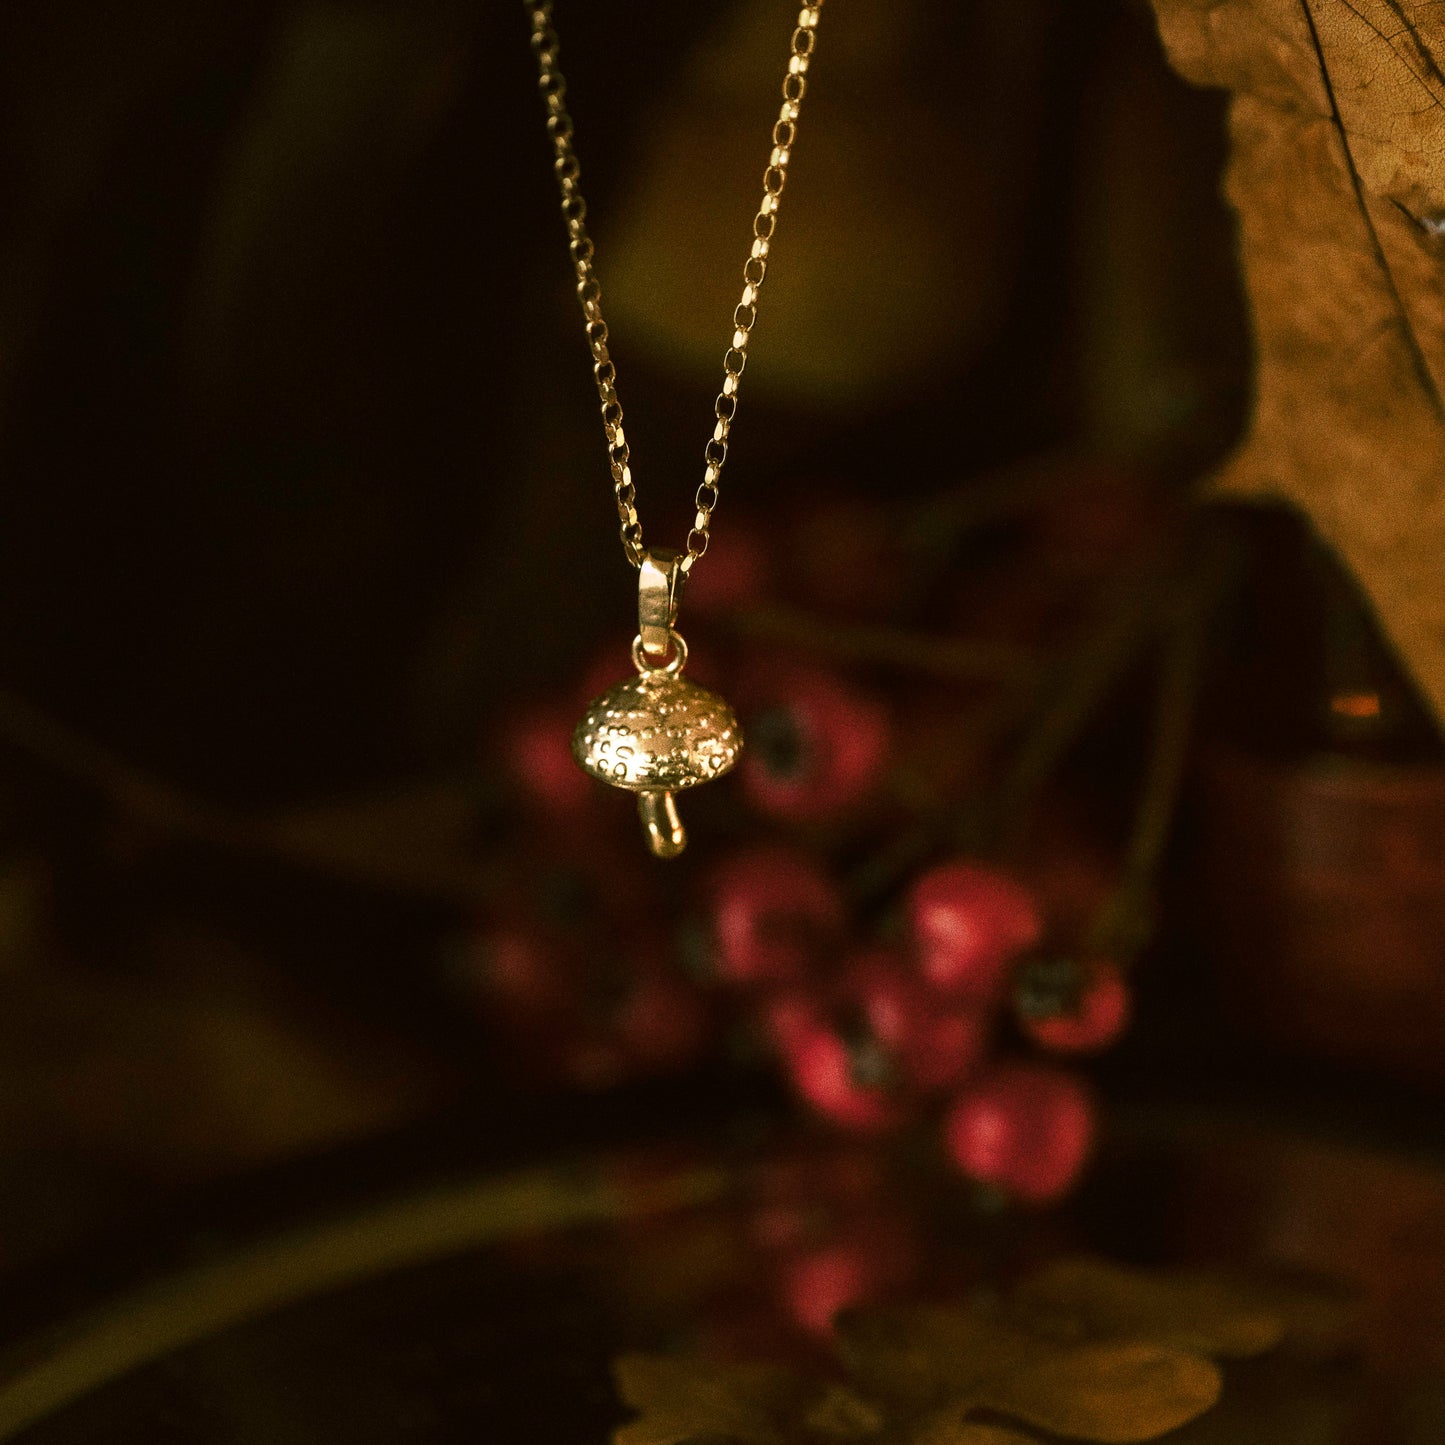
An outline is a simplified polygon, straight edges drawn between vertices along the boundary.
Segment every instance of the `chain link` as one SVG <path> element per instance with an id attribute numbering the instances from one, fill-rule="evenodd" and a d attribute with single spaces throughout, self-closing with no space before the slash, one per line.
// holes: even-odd
<path id="1" fill-rule="evenodd" d="M 601 288 L 594 269 L 594 247 L 585 227 L 586 205 L 580 190 L 580 167 L 573 143 L 573 123 L 565 104 L 566 84 L 558 65 L 559 42 L 552 20 L 552 0 L 525 0 L 532 27 L 531 44 L 539 68 L 539 89 L 547 110 L 546 129 L 553 148 L 553 167 L 559 186 L 561 204 L 599 399 L 623 549 L 632 566 L 641 566 L 644 551 L 614 366 L 607 346 L 608 329 L 601 310 Z M 704 450 L 704 478 L 694 497 L 695 516 L 680 567 L 685 574 L 706 553 L 739 390 L 795 138 L 823 0 L 814 0 L 800 10 L 791 41 L 779 115 L 772 129 L 772 149 L 763 179 L 763 198 L 753 222 L 753 238 L 743 274 L 743 291 L 733 316 L 733 335 L 723 361 L 723 386 L 714 403 L 715 428 Z"/>

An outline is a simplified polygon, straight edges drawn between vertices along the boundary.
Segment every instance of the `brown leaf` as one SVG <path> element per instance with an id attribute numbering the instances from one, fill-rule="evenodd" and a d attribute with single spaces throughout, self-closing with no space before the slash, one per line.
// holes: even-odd
<path id="1" fill-rule="evenodd" d="M 1202 1272 L 1159 1273 L 1136 1270 L 1098 1260 L 1081 1259 L 1056 1262 L 1030 1277 L 1012 1295 L 1021 1321 L 1063 1336 L 1087 1339 L 1134 1339 L 1223 1358 L 1245 1358 L 1273 1348 L 1282 1338 L 1286 1325 L 1279 1311 L 1263 1304 L 1256 1293 L 1222 1275 Z"/>
<path id="2" fill-rule="evenodd" d="M 883 1429 L 885 1422 L 877 1408 L 851 1391 L 841 1386 L 833 1386 L 807 1413 L 805 1424 L 811 1430 L 827 1438 L 844 1440 L 863 1438 L 876 1434 Z"/>
<path id="3" fill-rule="evenodd" d="M 1182 1352 L 1149 1344 L 1095 1344 L 1060 1353 L 1033 1365 L 986 1381 L 969 1402 L 970 1408 L 992 1410 L 1052 1433 L 1115 1445 L 1151 1440 L 1196 1418 L 1218 1402 L 1222 1383 L 1218 1369 L 1210 1362 Z"/>
<path id="4" fill-rule="evenodd" d="M 617 1366 L 622 1394 L 644 1417 L 617 1434 L 617 1445 L 675 1445 L 706 1440 L 768 1445 L 807 1440 L 906 1442 L 910 1445 L 1024 1445 L 1037 1439 L 1025 1427 L 1106 1445 L 1152 1440 L 1183 1425 L 1216 1404 L 1222 1384 L 1218 1369 L 1196 1351 L 1241 1356 L 1264 1351 L 1281 1337 L 1284 1295 L 1204 1274 L 1153 1275 L 1091 1260 L 1058 1262 L 1027 1279 L 1006 1304 L 977 1300 L 971 1309 L 931 1307 L 870 1308 L 840 1317 L 836 1343 L 850 1378 L 848 1384 L 809 1383 L 782 1369 L 628 1357 Z"/>
<path id="5" fill-rule="evenodd" d="M 704 1438 L 747 1445 L 784 1445 L 809 1391 L 789 1370 L 766 1365 L 722 1364 L 695 1358 L 674 1359 L 644 1355 L 628 1355 L 614 1362 L 620 1397 L 640 1413 L 640 1418 L 618 1429 L 614 1437 L 615 1445 L 677 1445 Z"/>
<path id="6" fill-rule="evenodd" d="M 1058 1346 L 984 1314 L 943 1308 L 876 1309 L 841 1318 L 837 1331 L 839 1350 L 854 1379 L 866 1390 L 895 1405 L 915 1410 L 937 1407 L 967 1394 L 983 1379 L 1033 1364 L 1057 1352 Z"/>
<path id="7" fill-rule="evenodd" d="M 1038 1437 L 1009 1428 L 993 1424 L 960 1420 L 955 1412 L 945 1412 L 924 1422 L 908 1436 L 908 1445 L 1038 1445 Z"/>
<path id="8" fill-rule="evenodd" d="M 130 976 L 80 968 L 55 960 L 31 974 L 0 978 L 0 1129 L 9 1139 L 29 1137 L 91 1157 L 124 1160 L 131 1170 L 176 1181 L 235 1171 L 401 1125 L 431 1104 L 444 1080 L 421 1052 L 382 1030 L 341 1029 L 313 996 L 273 965 L 223 939 L 158 930 L 148 942 L 146 968 Z"/>
<path id="9" fill-rule="evenodd" d="M 1256 401 L 1250 434 L 1219 480 L 1229 492 L 1286 498 L 1301 507 L 1362 581 L 1388 632 L 1438 714 L 1445 715 L 1445 590 L 1437 584 L 1445 534 L 1445 243 L 1445 16 L 1430 0 L 1153 0 L 1168 57 L 1187 80 L 1233 90 L 1227 196 L 1239 213 L 1241 260 L 1254 322 L 1257 356 Z"/>
<path id="10" fill-rule="evenodd" d="M 1258 1280 L 1250 1280 L 1247 1287 L 1263 1306 L 1282 1317 L 1286 1342 L 1297 1353 L 1320 1356 L 1336 1354 L 1349 1349 L 1358 1339 L 1361 1302 L 1357 1292 L 1338 1283 Z"/>

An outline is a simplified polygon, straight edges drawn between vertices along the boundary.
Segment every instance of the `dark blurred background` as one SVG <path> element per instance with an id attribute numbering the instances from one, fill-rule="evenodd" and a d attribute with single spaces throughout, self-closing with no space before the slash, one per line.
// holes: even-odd
<path id="1" fill-rule="evenodd" d="M 5 244 L 6 677 L 17 690 L 165 776 L 228 800 L 271 803 L 461 766 L 483 711 L 583 656 L 593 591 L 625 627 L 628 589 L 614 567 L 604 465 L 522 21 L 506 5 L 236 7 L 224 14 L 150 8 L 12 17 L 6 42 Z M 1221 153 L 1218 98 L 1190 93 L 1166 74 L 1142 7 L 1028 4 L 1001 16 L 982 6 L 862 8 L 837 21 L 758 334 L 728 498 L 766 517 L 818 492 L 917 491 L 1070 436 L 1138 449 L 1190 413 L 1195 466 L 1237 425 L 1245 366 L 1227 220 L 1213 196 Z M 671 12 L 641 3 L 619 18 L 579 6 L 562 36 L 645 513 L 660 538 L 686 520 L 773 103 L 777 27 L 758 6 Z M 686 317 L 648 314 L 649 295 L 678 284 L 666 255 L 685 255 Z M 548 577 L 577 580 L 524 595 L 540 554 Z M 735 76 L 707 66 L 706 45 L 732 54 Z"/>
<path id="2" fill-rule="evenodd" d="M 539 844 L 511 721 L 540 696 L 570 697 L 604 645 L 624 672 L 633 582 L 618 553 L 605 456 L 520 5 L 433 1 L 199 6 L 13 6 L 0 24 L 0 1036 L 0 1273 L 33 1271 L 80 1244 L 185 1207 L 196 1191 L 377 1140 L 383 1175 L 391 1142 L 434 1128 L 470 1158 L 543 1143 L 593 1109 L 596 1137 L 631 1127 L 654 1106 L 517 1090 L 465 980 L 478 932 L 555 881 L 559 843 Z M 1188 89 L 1168 71 L 1142 2 L 852 0 L 829 8 L 759 314 L 708 567 L 743 599 L 794 573 L 820 619 L 874 606 L 846 594 L 860 538 L 966 499 L 1041 496 L 1080 590 L 1038 603 L 1011 522 L 972 535 L 950 605 L 920 611 L 932 633 L 981 629 L 1053 649 L 1108 595 L 1131 546 L 1154 547 L 1245 424 L 1249 335 L 1220 184 L 1224 99 Z M 1162 910 L 1133 1040 L 1100 1075 L 1111 1100 L 1194 1092 L 1273 1120 L 1281 1093 L 1374 1139 L 1427 1134 L 1438 1105 L 1439 1065 L 1395 1067 L 1389 1027 L 1357 1051 L 1337 1026 L 1354 977 L 1295 1035 L 1292 1001 L 1323 923 L 1272 933 L 1307 840 L 1355 838 L 1379 788 L 1330 813 L 1292 768 L 1322 752 L 1409 768 L 1438 744 L 1347 585 L 1287 517 L 1226 525 L 1244 573 L 1211 659 L 1200 733 L 1223 748 L 1194 769 L 1158 884 Z M 684 536 L 761 178 L 789 18 L 767 0 L 688 5 L 559 6 L 558 28 L 647 540 Z M 1080 850 L 1119 850 L 1151 704 L 1126 671 L 1072 757 L 1063 811 L 1088 820 Z M 1217 973 L 1250 948 L 1305 961 L 1274 983 L 1275 1032 L 1261 1044 L 1218 997 Z M 1201 878 L 1238 897 L 1237 837 L 1268 838 L 1258 872 L 1276 891 L 1211 950 L 1199 941 Z M 808 844 L 851 866 L 898 821 L 897 807 L 844 834 L 801 830 Z M 1322 733 L 1329 698 L 1374 696 L 1394 730 Z M 1438 957 L 1439 888 L 1414 883 L 1420 911 L 1400 958 Z M 1439 793 L 1409 772 L 1402 806 L 1439 813 Z M 747 544 L 768 562 L 755 578 L 727 568 Z M 1438 1048 L 1439 1014 L 1411 1043 L 1416 1061 Z M 750 828 L 726 801 L 714 813 L 724 838 Z M 713 1059 L 702 1092 L 727 1093 L 727 1067 Z M 1100 1192 L 1098 1217 L 1134 1217 Z"/>
<path id="3" fill-rule="evenodd" d="M 630 575 L 617 561 L 605 467 L 520 6 L 431 4 L 185 6 L 17 8 L 4 20 L 0 184 L 1 742 L 7 848 L 2 1251 L 22 1260 L 167 1185 L 396 1123 L 464 1089 L 476 1058 L 435 986 L 437 952 L 466 918 L 467 847 L 504 827 L 494 722 L 519 698 L 566 677 L 629 621 Z M 1142 6 L 854 5 L 831 19 L 749 369 L 718 529 L 720 554 L 734 515 L 773 530 L 818 499 L 917 495 L 1061 445 L 1083 446 L 1184 479 L 1225 446 L 1240 418 L 1247 370 L 1227 218 L 1216 198 L 1221 106 L 1168 75 Z M 578 6 L 559 20 L 645 523 L 656 541 L 684 528 L 765 147 L 783 27 L 758 4 L 682 8 Z"/>
<path id="4" fill-rule="evenodd" d="M 1445 803 L 1439 736 L 1341 567 L 1289 513 L 1196 505 L 1247 421 L 1252 363 L 1222 177 L 1225 102 L 1169 72 L 1143 0 L 853 0 L 828 6 L 740 401 L 712 547 L 687 600 L 694 675 L 733 688 L 754 742 L 741 778 L 688 805 L 695 844 L 677 865 L 643 861 L 627 803 L 582 789 L 565 742 L 581 700 L 624 672 L 633 607 L 521 5 L 427 0 L 216 6 L 12 6 L 0 21 L 0 1284 L 6 1336 L 319 1208 L 578 1148 L 662 1138 L 697 1153 L 802 1137 L 804 1154 L 741 1187 L 746 1208 L 810 1211 L 813 1252 L 759 1274 L 766 1309 L 815 1334 L 833 1306 L 931 1277 L 919 1238 L 940 1228 L 991 1281 L 1017 1218 L 1025 1256 L 1079 1243 L 1140 1261 L 1199 1258 L 1344 1274 L 1365 1294 L 1377 1383 L 1355 1435 L 1304 1422 L 1290 1441 L 1435 1439 L 1445 1301 L 1441 1131 Z M 808 1083 L 728 985 L 727 888 L 846 900 L 845 950 L 900 947 L 902 896 L 925 869 L 958 848 L 1001 857 L 1033 891 L 1058 957 L 1024 961 L 988 1029 L 988 1060 L 1098 1100 L 1097 1161 L 1059 1216 L 1014 1212 L 922 1129 L 892 1141 L 910 1185 L 803 1120 Z M 687 6 L 559 4 L 557 23 L 645 532 L 653 545 L 685 536 L 761 179 L 791 13 L 766 0 Z M 525 1416 L 532 1356 L 595 1357 L 586 1408 L 608 1421 L 607 1333 L 566 1304 L 581 1265 L 533 1246 L 447 1277 L 398 1275 L 417 1359 L 348 1295 L 193 1370 L 143 1381 L 126 1414 L 147 1442 L 186 1390 L 173 1437 L 308 1438 L 349 1398 L 354 1438 L 392 1438 L 363 1381 L 401 1367 L 412 1439 L 487 1415 L 465 1329 L 492 1330 L 520 1298 L 537 1319 L 506 1345 Z M 747 1252 L 703 1221 L 622 1235 L 645 1286 L 616 1272 L 612 1235 L 587 1269 L 608 1313 L 632 1290 L 673 1314 L 695 1275 L 719 1288 L 727 1338 L 769 1341 L 772 1322 L 735 1299 Z M 1037 994 L 1084 965 L 1102 968 L 1133 1027 L 1101 1061 L 1033 1064 Z M 1019 1145 L 1019 1187 L 1071 1144 Z M 335 1393 L 308 1351 L 340 1330 Z M 1072 1189 L 1082 1153 L 1037 1198 Z M 1406 1408 L 1401 1377 L 1434 1381 Z"/>

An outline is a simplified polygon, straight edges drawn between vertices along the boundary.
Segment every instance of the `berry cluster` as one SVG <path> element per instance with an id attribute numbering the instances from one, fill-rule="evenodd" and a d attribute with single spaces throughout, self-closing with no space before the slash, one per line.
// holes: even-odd
<path id="1" fill-rule="evenodd" d="M 676 1328 L 678 1298 L 688 1299 L 688 1322 L 700 1335 L 691 1345 L 713 1358 L 795 1358 L 829 1336 L 839 1311 L 907 1296 L 922 1278 L 946 1287 L 972 1279 L 976 1261 L 965 1235 L 939 1240 L 931 1234 L 926 1202 L 893 1160 L 864 1140 L 796 1136 L 766 1144 L 733 1163 L 724 1195 L 682 1210 L 658 1210 L 659 1189 L 698 1163 L 695 1155 L 636 1151 L 604 1162 L 608 1187 L 627 1206 L 616 1230 L 545 1241 L 568 1265 L 603 1271 L 609 1293 L 626 1298 L 628 1317 Z"/>
<path id="2" fill-rule="evenodd" d="M 736 704 L 747 740 L 737 784 L 716 791 L 692 851 L 663 874 L 640 854 L 631 808 L 578 771 L 570 752 L 571 728 L 587 701 L 626 670 L 627 638 L 614 639 L 572 695 L 513 717 L 501 750 L 527 821 L 490 871 L 497 895 L 458 975 L 519 1067 L 560 1084 L 593 1087 L 687 1066 L 738 1022 L 773 1053 L 807 1109 L 845 1130 L 875 1137 L 931 1117 L 950 1157 L 967 1176 L 1022 1201 L 1044 1202 L 1066 1191 L 1084 1164 L 1096 1127 L 1085 1083 L 1046 1057 L 1103 1048 L 1127 1026 L 1129 991 L 1117 964 L 1060 946 L 1088 933 L 1088 920 L 1112 886 L 1075 834 L 1051 859 L 1032 857 L 1028 882 L 971 858 L 954 858 L 869 899 L 869 930 L 853 914 L 838 878 L 862 858 L 886 855 L 901 827 L 942 839 L 998 773 L 999 719 L 1030 695 L 1030 678 L 975 676 L 947 646 L 908 676 L 905 668 L 940 637 L 899 631 L 933 553 L 907 551 L 904 532 L 880 507 L 846 503 L 811 510 L 777 541 L 733 517 L 728 542 L 689 582 L 684 600 L 694 677 Z M 928 584 L 931 621 L 965 610 L 984 665 L 1012 668 L 1042 647 L 1062 616 L 1077 616 L 1098 556 L 1123 550 L 1127 506 L 1115 538 L 1044 520 L 1023 529 L 1028 566 L 937 573 Z M 1087 477 L 1053 489 L 1083 517 L 1109 516 L 1109 490 Z M 764 833 L 775 840 L 708 860 L 696 843 Z M 1001 613 L 988 611 L 1009 574 L 1023 590 Z"/>
<path id="3" fill-rule="evenodd" d="M 874 1152 L 842 1147 L 777 1158 L 757 1170 L 745 1199 L 744 1219 L 749 1250 L 758 1259 L 760 1277 L 769 1283 L 771 1309 L 794 1329 L 813 1336 L 827 1336 L 839 1311 L 901 1291 L 918 1273 L 922 1248 L 915 1221 L 903 1213 L 880 1161 Z"/>
<path id="4" fill-rule="evenodd" d="M 842 898 L 833 882 L 806 853 L 786 848 L 761 848 L 729 857 L 712 874 L 710 901 L 718 976 L 745 996 L 778 1054 L 794 1092 L 817 1114 L 846 1130 L 875 1134 L 893 1131 L 942 1104 L 942 1138 L 950 1158 L 968 1177 L 1032 1204 L 1055 1199 L 1071 1186 L 1086 1161 L 1094 1135 L 1094 1109 L 1087 1087 L 1071 1072 L 1031 1058 L 996 1058 L 1004 1015 L 1011 1014 L 1020 1033 L 1046 1052 L 1068 1054 L 1101 1048 L 1116 1039 L 1127 1023 L 1128 991 L 1119 969 L 1106 959 L 1079 961 L 1037 953 L 1046 925 L 1032 893 L 1004 872 L 961 858 L 923 872 L 903 899 L 905 938 L 896 944 L 860 944 L 849 937 Z"/>
<path id="5" fill-rule="evenodd" d="M 609 1088 L 631 1078 L 673 1072 L 693 1062 L 707 1046 L 711 1023 L 702 992 L 678 969 L 664 941 L 648 925 L 649 893 L 639 872 L 620 865 L 621 852 L 570 851 L 554 847 L 530 849 L 515 860 L 515 875 L 486 923 L 469 941 L 455 974 L 462 989 L 482 1001 L 503 1055 L 537 1081 L 591 1090 Z"/>

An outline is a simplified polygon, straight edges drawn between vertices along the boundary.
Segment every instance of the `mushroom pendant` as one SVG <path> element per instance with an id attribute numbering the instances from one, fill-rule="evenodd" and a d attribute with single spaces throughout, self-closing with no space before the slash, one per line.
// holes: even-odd
<path id="1" fill-rule="evenodd" d="M 640 817 L 651 853 L 662 859 L 681 854 L 688 840 L 674 801 L 674 794 L 722 776 L 734 767 L 743 743 L 735 712 L 721 697 L 683 677 L 688 648 L 674 626 L 679 581 L 678 555 L 657 549 L 644 555 L 639 595 L 640 630 L 631 649 L 637 676 L 618 683 L 592 701 L 572 736 L 573 757 L 586 772 L 606 783 L 637 794 Z"/>

